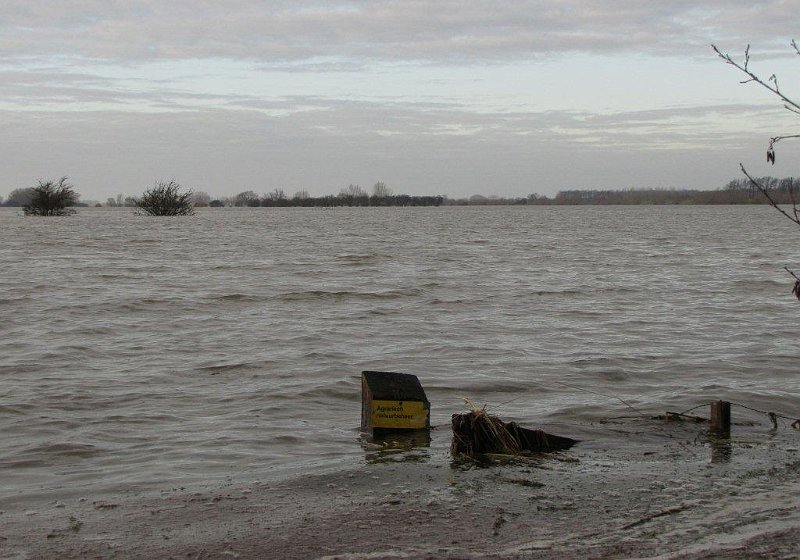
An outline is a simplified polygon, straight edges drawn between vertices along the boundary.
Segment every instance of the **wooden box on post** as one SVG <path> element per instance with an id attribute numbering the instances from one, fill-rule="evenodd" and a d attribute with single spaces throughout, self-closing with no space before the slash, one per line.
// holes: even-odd
<path id="1" fill-rule="evenodd" d="M 388 433 L 400 431 L 429 430 L 430 426 L 430 404 L 417 377 L 409 374 L 390 372 L 362 371 L 362 404 L 361 425 L 362 431 L 376 435 L 384 435 Z"/>

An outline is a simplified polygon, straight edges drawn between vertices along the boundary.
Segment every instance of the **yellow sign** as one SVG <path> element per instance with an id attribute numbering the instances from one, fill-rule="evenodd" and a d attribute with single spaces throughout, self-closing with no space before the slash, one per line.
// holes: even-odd
<path id="1" fill-rule="evenodd" d="M 371 427 L 376 428 L 423 429 L 427 427 L 428 412 L 425 408 L 423 402 L 417 401 L 396 401 L 376 400 L 371 403 L 372 407 L 371 414 Z"/>

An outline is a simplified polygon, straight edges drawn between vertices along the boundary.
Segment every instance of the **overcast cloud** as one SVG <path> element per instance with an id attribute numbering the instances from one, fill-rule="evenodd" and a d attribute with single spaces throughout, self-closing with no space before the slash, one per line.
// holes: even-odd
<path id="1" fill-rule="evenodd" d="M 413 193 L 526 195 L 575 188 L 683 187 L 716 188 L 737 174 L 739 160 L 760 162 L 769 135 L 790 133 L 796 120 L 763 90 L 738 84 L 740 76 L 713 56 L 708 44 L 714 42 L 735 54 L 752 42 L 753 63 L 766 77 L 777 71 L 784 90 L 800 92 L 800 60 L 787 46 L 800 25 L 800 1 L 743 2 L 525 1 L 516 2 L 392 1 L 352 2 L 159 1 L 81 0 L 65 2 L 4 0 L 0 12 L 0 195 L 45 177 L 69 175 L 84 197 L 102 199 L 120 192 L 139 193 L 156 179 L 173 177 L 197 189 L 223 196 L 245 190 L 306 189 L 315 194 L 335 192 L 347 184 L 386 181 L 395 191 Z M 782 168 L 762 169 L 780 175 L 797 175 L 793 157 L 781 157 Z"/>

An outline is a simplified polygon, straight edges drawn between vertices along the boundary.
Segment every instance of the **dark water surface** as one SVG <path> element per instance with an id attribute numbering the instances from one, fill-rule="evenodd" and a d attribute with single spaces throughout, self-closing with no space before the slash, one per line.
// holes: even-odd
<path id="1" fill-rule="evenodd" d="M 790 295 L 791 281 L 782 266 L 797 264 L 798 229 L 766 207 L 452 207 L 395 209 L 227 209 L 200 211 L 194 218 L 135 217 L 129 209 L 88 209 L 64 219 L 24 218 L 12 209 L 0 209 L 0 498 L 43 495 L 68 489 L 149 489 L 228 477 L 262 478 L 333 466 L 365 457 L 358 436 L 361 369 L 385 369 L 418 374 L 432 402 L 432 422 L 440 426 L 463 407 L 462 397 L 493 405 L 504 418 L 534 425 L 545 422 L 573 423 L 631 412 L 616 396 L 647 413 L 684 409 L 719 397 L 788 413 L 800 409 L 797 359 L 800 354 L 800 306 Z"/>

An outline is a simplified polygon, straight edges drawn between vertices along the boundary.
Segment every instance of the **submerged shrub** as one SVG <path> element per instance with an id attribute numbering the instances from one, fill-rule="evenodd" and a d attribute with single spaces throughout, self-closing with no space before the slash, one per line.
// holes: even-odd
<path id="1" fill-rule="evenodd" d="M 24 215 L 43 216 L 62 216 L 71 214 L 76 211 L 70 207 L 77 203 L 78 195 L 74 191 L 72 186 L 67 181 L 67 177 L 63 177 L 57 181 L 48 181 L 44 182 L 39 179 L 38 186 L 34 187 L 30 190 L 31 197 L 29 203 L 23 206 Z"/>
<path id="2" fill-rule="evenodd" d="M 138 213 L 156 216 L 173 216 L 194 215 L 193 191 L 189 190 L 181 192 L 181 186 L 174 179 L 168 182 L 156 182 L 153 188 L 147 190 L 136 202 Z"/>

